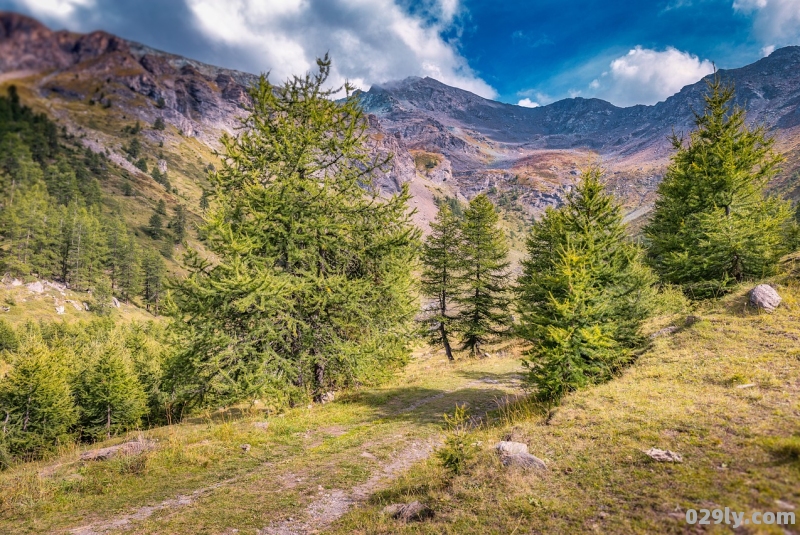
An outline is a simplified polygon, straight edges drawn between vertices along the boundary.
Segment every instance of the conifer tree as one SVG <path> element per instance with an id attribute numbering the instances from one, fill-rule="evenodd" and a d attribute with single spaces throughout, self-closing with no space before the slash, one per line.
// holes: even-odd
<path id="1" fill-rule="evenodd" d="M 187 223 L 186 218 L 186 211 L 183 205 L 179 204 L 175 210 L 175 215 L 170 224 L 170 228 L 172 232 L 175 243 L 181 244 L 186 238 L 186 227 Z"/>
<path id="2" fill-rule="evenodd" d="M 11 370 L 0 382 L 0 423 L 3 432 L 0 440 L 11 453 L 37 457 L 57 444 L 60 440 L 69 440 L 68 433 L 76 421 L 77 416 L 65 368 L 60 361 L 52 356 L 44 343 L 35 336 L 24 336 L 16 353 Z"/>
<path id="3" fill-rule="evenodd" d="M 484 193 L 473 198 L 464 214 L 464 220 L 461 226 L 460 260 L 463 267 L 456 280 L 459 287 L 457 329 L 461 333 L 463 348 L 471 350 L 473 354 L 480 354 L 480 345 L 498 336 L 506 334 L 510 321 L 508 289 L 509 283 L 509 273 L 508 248 L 505 237 L 498 225 L 499 218 L 492 203 Z"/>
<path id="4" fill-rule="evenodd" d="M 181 389 L 195 401 L 209 403 L 268 396 L 276 403 L 307 396 L 319 397 L 329 389 L 357 382 L 373 381 L 408 358 L 406 332 L 414 313 L 411 271 L 417 247 L 417 231 L 411 226 L 407 206 L 408 188 L 393 196 L 382 196 L 373 183 L 373 172 L 387 162 L 371 157 L 366 134 L 367 120 L 350 86 L 343 101 L 334 99 L 337 90 L 324 90 L 331 64 L 327 58 L 318 61 L 319 71 L 274 86 L 263 75 L 251 91 L 253 105 L 237 138 L 223 137 L 222 167 L 210 175 L 212 201 L 201 232 L 216 259 L 213 264 L 189 252 L 187 261 L 190 274 L 174 291 L 180 325 L 184 326 L 185 347 L 176 358 Z"/>
<path id="5" fill-rule="evenodd" d="M 150 218 L 148 222 L 147 231 L 150 236 L 154 239 L 161 239 L 163 232 L 163 223 L 161 215 L 158 213 L 153 213 Z"/>
<path id="6" fill-rule="evenodd" d="M 658 189 L 658 196 L 651 220 L 644 230 L 649 243 L 649 261 L 665 281 L 681 285 L 689 295 L 702 298 L 722 293 L 733 284 L 748 279 L 764 277 L 774 272 L 779 258 L 785 251 L 783 233 L 790 220 L 789 203 L 765 195 L 765 188 L 770 179 L 775 176 L 781 158 L 772 151 L 773 139 L 768 138 L 764 127 L 751 128 L 745 125 L 745 111 L 732 103 L 734 88 L 723 84 L 718 75 L 708 85 L 703 114 L 695 117 L 696 130 L 691 133 L 687 144 L 682 137 L 673 136 L 672 143 L 676 151 L 664 179 Z"/>
<path id="7" fill-rule="evenodd" d="M 166 266 L 160 254 L 154 250 L 147 250 L 142 256 L 142 288 L 145 304 L 148 311 L 152 311 L 154 314 L 158 315 L 163 297 L 164 287 L 164 280 L 166 272 Z"/>
<path id="8" fill-rule="evenodd" d="M 142 284 L 143 278 L 141 252 L 132 233 L 128 233 L 127 239 L 120 249 L 119 263 L 117 273 L 117 287 L 120 297 L 127 302 L 142 291 Z"/>
<path id="9" fill-rule="evenodd" d="M 78 396 L 83 430 L 86 435 L 96 438 L 104 437 L 109 438 L 114 435 L 137 428 L 141 423 L 141 417 L 146 413 L 146 395 L 132 367 L 130 357 L 118 341 L 106 341 L 97 347 L 97 355 L 81 375 L 79 379 Z"/>
<path id="10" fill-rule="evenodd" d="M 454 307 L 454 301 L 458 295 L 457 276 L 461 268 L 460 248 L 461 244 L 460 221 L 446 204 L 441 204 L 435 221 L 431 223 L 431 233 L 425 241 L 422 252 L 423 271 L 421 277 L 421 289 L 423 295 L 435 299 L 436 313 L 429 319 L 430 325 L 429 335 L 434 343 L 443 345 L 448 359 L 454 360 L 449 339 L 451 326 L 456 317 Z"/>
<path id="11" fill-rule="evenodd" d="M 568 196 L 566 205 L 557 210 L 549 209 L 533 227 L 527 242 L 528 255 L 516 287 L 516 308 L 521 313 L 517 333 L 533 346 L 527 354 L 528 379 L 537 389 L 537 396 L 543 401 L 555 403 L 567 392 L 592 383 L 606 380 L 632 360 L 632 350 L 643 341 L 639 329 L 648 311 L 654 277 L 641 261 L 641 252 L 626 236 L 620 209 L 612 197 L 603 191 L 599 170 L 592 169 L 584 173 L 575 191 Z"/>

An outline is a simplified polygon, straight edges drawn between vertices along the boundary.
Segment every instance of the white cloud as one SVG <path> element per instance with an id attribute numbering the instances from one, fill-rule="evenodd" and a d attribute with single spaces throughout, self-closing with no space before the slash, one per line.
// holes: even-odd
<path id="1" fill-rule="evenodd" d="M 787 45 L 800 44 L 800 1 L 796 0 L 734 0 L 732 7 L 736 11 L 753 17 L 753 32 L 758 39 L 766 45 L 763 50 Z"/>
<path id="2" fill-rule="evenodd" d="M 770 45 L 762 47 L 761 52 L 762 56 L 765 57 L 770 55 L 777 48 L 773 45 Z"/>
<path id="3" fill-rule="evenodd" d="M 620 106 L 627 106 L 637 104 L 653 104 L 674 94 L 685 86 L 696 82 L 713 71 L 713 64 L 707 60 L 701 60 L 696 56 L 670 47 L 663 51 L 647 49 L 637 46 L 625 55 L 613 60 L 610 64 L 608 70 L 589 84 L 590 93 L 594 96 L 602 98 Z"/>
<path id="4" fill-rule="evenodd" d="M 529 98 L 526 97 L 518 101 L 517 105 L 520 106 L 524 107 L 531 108 L 539 107 L 541 105 L 537 102 L 533 101 Z"/>
<path id="5" fill-rule="evenodd" d="M 446 84 L 462 88 L 488 98 L 496 97 L 496 91 L 473 71 L 454 43 L 447 42 L 442 36 L 443 31 L 451 28 L 461 8 L 459 0 L 436 0 L 428 5 L 424 15 L 411 15 L 391 0 L 185 0 L 195 19 L 196 25 L 208 38 L 239 50 L 249 59 L 248 63 L 260 66 L 255 70 L 271 71 L 272 79 L 278 82 L 291 75 L 305 72 L 313 67 L 315 58 L 329 51 L 333 61 L 331 81 L 337 85 L 347 79 L 363 86 L 411 76 L 430 76 Z"/>
<path id="6" fill-rule="evenodd" d="M 74 14 L 76 9 L 83 7 L 91 7 L 96 2 L 93 0 L 15 0 L 15 3 L 22 8 L 25 8 L 38 17 L 63 23 L 69 22 Z"/>

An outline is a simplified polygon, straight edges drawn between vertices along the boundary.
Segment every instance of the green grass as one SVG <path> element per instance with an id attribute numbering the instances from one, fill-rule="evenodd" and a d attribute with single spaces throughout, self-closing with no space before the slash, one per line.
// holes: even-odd
<path id="1" fill-rule="evenodd" d="M 420 352 L 409 367 L 389 385 L 343 393 L 335 403 L 298 408 L 269 417 L 267 430 L 255 426 L 266 419 L 258 407 L 232 412 L 213 412 L 192 418 L 183 423 L 140 433 L 158 442 L 155 450 L 135 459 L 106 462 L 79 462 L 80 449 L 70 448 L 52 459 L 16 467 L 0 475 L 0 533 L 49 533 L 116 518 L 144 506 L 151 506 L 197 492 L 191 504 L 167 507 L 133 523 L 133 533 L 220 533 L 231 527 L 251 534 L 277 520 L 300 516 L 322 490 L 348 489 L 367 481 L 380 467 L 417 443 L 440 439 L 443 413 L 466 401 L 476 413 L 496 408 L 496 401 L 512 391 L 507 382 L 516 379 L 521 363 L 511 356 L 448 363 L 443 355 Z M 249 452 L 242 452 L 241 444 L 251 445 Z M 375 458 L 361 457 L 367 451 Z"/>
<path id="2" fill-rule="evenodd" d="M 800 506 L 800 372 L 798 288 L 780 288 L 785 304 L 772 315 L 746 311 L 744 291 L 696 311 L 703 320 L 674 334 L 654 340 L 651 348 L 621 377 L 609 383 L 572 394 L 558 408 L 548 426 L 539 408 L 523 403 L 498 413 L 498 423 L 473 432 L 471 441 L 482 443 L 484 448 L 462 474 L 452 477 L 433 459 L 419 465 L 372 498 L 368 506 L 353 511 L 337 523 L 334 533 L 669 533 L 687 533 L 684 515 L 687 508 L 729 507 L 736 511 L 778 511 L 776 500 Z M 546 473 L 523 473 L 503 468 L 491 447 L 504 437 L 528 443 L 532 454 L 544 459 L 550 467 Z M 387 503 L 419 500 L 433 509 L 434 517 L 421 523 L 401 524 L 379 512 Z M 664 464 L 651 461 L 642 451 L 654 447 L 682 453 L 683 464 Z M 683 326 L 683 316 L 661 317 L 649 327 L 654 331 L 668 324 Z M 746 533 L 783 533 L 775 525 Z M 708 533 L 727 533 L 725 526 L 710 526 Z"/>

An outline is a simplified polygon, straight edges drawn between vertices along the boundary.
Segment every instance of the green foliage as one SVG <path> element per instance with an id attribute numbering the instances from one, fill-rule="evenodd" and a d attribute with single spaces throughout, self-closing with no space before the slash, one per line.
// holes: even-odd
<path id="1" fill-rule="evenodd" d="M 155 210 L 158 214 L 165 216 L 167 215 L 167 212 L 166 203 L 163 199 L 159 199 Z"/>
<path id="2" fill-rule="evenodd" d="M 5 351 L 14 351 L 18 348 L 19 342 L 14 330 L 8 322 L 3 319 L 0 319 L 0 352 Z"/>
<path id="3" fill-rule="evenodd" d="M 165 99 L 162 97 L 158 97 L 156 101 L 156 107 L 159 109 L 163 109 L 166 105 Z"/>
<path id="4" fill-rule="evenodd" d="M 142 277 L 143 295 L 146 307 L 148 311 L 152 310 L 154 314 L 158 314 L 164 295 L 164 282 L 166 274 L 166 266 L 160 254 L 152 249 L 143 254 L 142 261 Z"/>
<path id="5" fill-rule="evenodd" d="M 146 395 L 133 369 L 130 356 L 122 345 L 115 341 L 110 340 L 96 347 L 94 358 L 78 379 L 78 400 L 80 408 L 82 430 L 85 435 L 95 438 L 103 437 L 108 438 L 119 433 L 131 430 L 140 426 L 142 417 L 146 411 Z"/>
<path id="6" fill-rule="evenodd" d="M 133 138 L 127 146 L 122 148 L 127 154 L 130 159 L 135 159 L 139 157 L 141 152 L 141 143 L 138 138 Z"/>
<path id="7" fill-rule="evenodd" d="M 672 140 L 676 153 L 660 186 L 652 218 L 644 231 L 649 243 L 649 262 L 665 281 L 682 286 L 685 292 L 692 297 L 704 298 L 726 292 L 732 285 L 744 280 L 761 278 L 775 272 L 779 258 L 786 252 L 785 235 L 790 220 L 789 203 L 765 195 L 765 188 L 769 180 L 775 176 L 781 158 L 772 152 L 773 140 L 768 137 L 764 127 L 751 128 L 745 125 L 745 110 L 731 105 L 734 94 L 733 86 L 723 86 L 718 76 L 709 86 L 705 99 L 704 114 L 695 116 L 696 130 L 692 132 L 686 146 L 682 138 L 674 136 Z"/>
<path id="8" fill-rule="evenodd" d="M 161 215 L 157 212 L 152 214 L 148 222 L 147 232 L 153 239 L 157 240 L 161 238 L 163 234 L 163 224 Z"/>
<path id="9" fill-rule="evenodd" d="M 443 467 L 454 475 L 461 474 L 470 460 L 475 456 L 477 450 L 476 446 L 470 443 L 468 433 L 470 426 L 470 420 L 467 406 L 457 404 L 452 415 L 443 414 L 447 431 L 444 445 L 436 451 L 436 455 Z"/>
<path id="10" fill-rule="evenodd" d="M 178 205 L 175 210 L 175 216 L 170 222 L 170 227 L 175 243 L 183 243 L 186 238 L 187 226 L 186 211 L 183 205 Z"/>
<path id="11" fill-rule="evenodd" d="M 531 344 L 525 364 L 529 371 L 528 379 L 537 389 L 537 398 L 548 403 L 556 403 L 566 393 L 586 385 L 607 380 L 632 360 L 632 350 L 643 342 L 639 328 L 651 305 L 654 277 L 640 261 L 641 251 L 627 239 L 619 206 L 603 190 L 598 169 L 592 169 L 583 174 L 581 182 L 567 200 L 566 205 L 557 210 L 549 209 L 533 227 L 527 242 L 528 257 L 523 263 L 523 272 L 518 281 L 516 307 L 520 314 L 519 336 Z"/>
<path id="12" fill-rule="evenodd" d="M 459 220 L 452 212 L 447 204 L 441 204 L 435 221 L 431 223 L 431 233 L 425 241 L 422 252 L 423 270 L 421 276 L 421 291 L 424 296 L 435 299 L 435 313 L 427 319 L 428 333 L 432 343 L 443 344 L 448 360 L 454 360 L 449 340 L 449 332 L 456 317 L 453 307 L 454 301 L 459 296 L 459 288 L 456 277 L 461 270 L 462 261 L 459 253 L 461 245 L 461 234 Z"/>
<path id="13" fill-rule="evenodd" d="M 210 176 L 213 199 L 201 231 L 215 259 L 213 263 L 190 251 L 185 258 L 189 276 L 174 288 L 176 324 L 182 328 L 181 351 L 176 360 L 176 386 L 188 400 L 199 403 L 224 403 L 269 396 L 276 405 L 346 385 L 375 381 L 408 358 L 406 329 L 415 311 L 411 276 L 419 233 L 409 223 L 407 187 L 395 196 L 382 196 L 373 185 L 373 171 L 387 162 L 373 160 L 366 145 L 367 120 L 349 85 L 344 100 L 334 101 L 335 91 L 322 89 L 330 71 L 330 61 L 320 59 L 318 74 L 292 78 L 280 86 L 274 86 L 263 75 L 251 91 L 253 105 L 237 138 L 223 137 L 222 167 Z"/>
<path id="14" fill-rule="evenodd" d="M 146 159 L 144 157 L 140 158 L 136 161 L 135 166 L 136 167 L 140 170 L 145 173 L 148 173 L 148 168 Z"/>
<path id="15" fill-rule="evenodd" d="M 12 367 L 7 376 L 0 380 L 0 407 L 2 422 L 2 433 L 0 443 L 9 453 L 25 455 L 29 459 L 39 457 L 60 443 L 70 440 L 68 433 L 76 421 L 76 413 L 64 363 L 54 359 L 42 341 L 37 336 L 24 336 L 12 362 Z"/>
<path id="16" fill-rule="evenodd" d="M 155 120 L 155 121 L 153 125 L 153 129 L 158 131 L 162 131 L 165 130 L 166 126 L 165 122 L 164 122 L 163 118 L 159 117 Z"/>
<path id="17" fill-rule="evenodd" d="M 508 248 L 502 231 L 497 225 L 499 218 L 492 203 L 486 195 L 482 194 L 473 198 L 464 214 L 464 220 L 461 226 L 461 244 L 459 250 L 460 262 L 463 267 L 456 279 L 460 292 L 456 300 L 458 307 L 457 328 L 462 336 L 463 348 L 471 350 L 475 354 L 480 352 L 479 345 L 506 333 L 510 322 L 508 290 L 509 276 Z"/>

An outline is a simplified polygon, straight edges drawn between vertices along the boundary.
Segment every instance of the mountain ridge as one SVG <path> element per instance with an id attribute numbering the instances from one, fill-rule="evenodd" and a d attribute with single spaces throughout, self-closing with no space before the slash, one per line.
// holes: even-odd
<path id="1" fill-rule="evenodd" d="M 687 133 L 693 126 L 693 110 L 702 109 L 703 79 L 656 104 L 619 107 L 600 99 L 576 97 L 533 108 L 489 100 L 462 89 L 450 87 L 430 77 L 413 77 L 379 84 L 358 93 L 370 118 L 368 134 L 375 153 L 395 155 L 392 167 L 377 180 L 385 191 L 397 191 L 401 184 L 410 183 L 418 212 L 417 221 L 424 229 L 435 214 L 436 197 L 451 196 L 466 200 L 481 192 L 488 192 L 495 200 L 527 221 L 546 207 L 559 204 L 582 168 L 597 163 L 605 168 L 609 187 L 619 196 L 630 214 L 645 215 L 672 153 L 668 137 L 674 131 Z M 80 116 L 72 108 L 81 103 L 113 108 L 119 111 L 118 121 L 134 118 L 150 125 L 159 117 L 177 129 L 181 136 L 197 139 L 214 151 L 221 134 L 234 132 L 248 102 L 247 88 L 257 79 L 256 75 L 218 67 L 135 43 L 100 30 L 86 34 L 51 30 L 33 18 L 7 12 L 0 13 L 0 81 L 27 80 L 34 95 L 53 112 L 55 102 L 63 109 L 59 117 L 69 124 Z M 748 122 L 764 124 L 778 137 L 778 149 L 788 155 L 785 169 L 775 187 L 796 196 L 795 172 L 800 166 L 800 110 L 800 47 L 785 47 L 754 63 L 740 68 L 717 71 L 722 79 L 737 84 L 737 102 L 748 110 Z M 98 140 L 94 149 L 114 151 L 113 131 L 110 139 Z M 75 132 L 86 134 L 90 124 L 75 125 Z M 135 173 L 123 158 L 117 156 L 115 161 Z"/>

